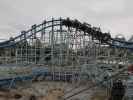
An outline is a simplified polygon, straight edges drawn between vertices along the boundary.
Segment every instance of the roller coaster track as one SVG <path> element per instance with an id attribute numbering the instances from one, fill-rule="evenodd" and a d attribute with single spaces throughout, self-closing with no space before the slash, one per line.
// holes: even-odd
<path id="1" fill-rule="evenodd" d="M 35 35 L 40 32 L 41 32 L 46 29 L 51 27 L 58 26 L 65 26 L 69 28 L 71 28 L 69 27 L 75 28 L 80 31 L 83 31 L 84 33 L 84 35 L 89 35 L 93 36 L 94 39 L 98 40 L 102 43 L 108 44 L 109 45 L 113 47 L 122 48 L 133 50 L 133 42 L 124 41 L 112 38 L 110 34 L 101 32 L 102 31 L 92 28 L 94 27 L 88 26 L 90 25 L 86 23 L 82 23 L 77 20 L 72 20 L 68 18 L 66 19 L 59 18 L 61 19 L 53 19 L 49 21 L 45 21 L 42 23 L 38 25 L 33 25 L 32 28 L 26 31 L 24 31 L 19 35 L 9 40 L 2 42 L 0 42 L 0 48 L 13 48 L 19 43 L 28 39 L 34 35 Z M 117 45 L 113 43 L 116 42 L 122 45 Z"/>
<path id="2" fill-rule="evenodd" d="M 42 23 L 38 25 L 33 25 L 32 28 L 26 31 L 21 32 L 21 34 L 17 36 L 12 38 L 9 40 L 2 42 L 0 42 L 0 48 L 14 48 L 20 43 L 22 43 L 28 39 L 31 39 L 29 38 L 36 36 L 40 31 L 42 34 L 46 34 L 42 32 L 44 31 L 43 30 L 56 26 L 64 26 L 68 28 L 68 29 L 70 28 L 74 28 L 78 30 L 79 31 L 85 32 L 84 33 L 84 35 L 88 35 L 93 37 L 93 39 L 98 40 L 102 43 L 105 44 L 109 45 L 109 46 L 117 48 L 121 48 L 126 49 L 133 50 L 133 42 L 130 42 L 119 40 L 112 38 L 110 34 L 108 33 L 104 33 L 99 30 L 96 29 L 92 27 L 88 24 L 86 23 L 82 23 L 77 20 L 72 20 L 68 18 L 66 19 L 58 18 L 60 19 L 53 19 L 49 21 L 45 21 Z M 13 84 L 11 83 L 13 82 L 27 80 L 31 80 L 35 77 L 39 75 L 43 75 L 46 76 L 47 72 L 42 72 L 40 73 L 34 74 L 26 76 L 17 76 L 13 78 L 1 79 L 0 80 L 0 86 L 3 86 L 8 84 L 8 86 Z M 88 90 L 88 88 L 86 89 L 84 89 L 71 96 L 65 98 L 69 98 L 82 92 Z M 97 84 L 102 84 L 103 81 L 99 83 Z M 115 74 L 115 76 L 117 75 L 119 74 Z M 112 78 L 111 76 L 110 79 Z M 62 31 L 61 29 L 60 31 Z"/>

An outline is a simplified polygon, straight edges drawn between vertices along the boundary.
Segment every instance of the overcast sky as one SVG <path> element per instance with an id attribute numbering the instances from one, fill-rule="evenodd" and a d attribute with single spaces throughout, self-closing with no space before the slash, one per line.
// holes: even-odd
<path id="1" fill-rule="evenodd" d="M 122 34 L 127 38 L 129 38 L 132 34 L 133 36 L 133 0 L 0 0 L 0 39 L 5 39 L 10 37 L 11 36 L 16 36 L 20 31 L 28 29 L 32 25 L 41 23 L 44 19 L 54 17 L 58 18 L 59 16 L 66 17 L 75 18 L 81 21 L 84 21 L 89 23 L 93 25 L 94 26 L 100 26 L 104 33 L 109 31 L 113 36 L 117 34 Z"/>

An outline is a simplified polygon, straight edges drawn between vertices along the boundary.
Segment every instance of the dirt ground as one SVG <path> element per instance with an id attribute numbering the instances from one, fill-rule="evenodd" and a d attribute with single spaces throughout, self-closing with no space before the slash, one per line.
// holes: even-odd
<path id="1" fill-rule="evenodd" d="M 108 97 L 106 92 L 105 91 L 101 91 L 101 93 L 99 90 L 98 92 L 94 92 L 92 95 L 90 100 L 108 100 L 109 97 Z"/>
<path id="2" fill-rule="evenodd" d="M 42 82 L 38 83 L 35 83 L 31 85 L 33 86 L 29 87 L 14 89 L 0 89 L 0 100 L 63 100 L 63 95 L 64 95 L 66 91 L 70 90 L 73 86 L 73 85 L 65 83 L 55 82 Z M 88 91 L 84 93 L 78 95 L 73 98 L 69 99 L 72 100 L 107 100 L 107 95 L 106 91 L 102 90 L 103 89 L 96 88 L 96 89 Z M 81 88 L 82 90 L 82 87 Z"/>
<path id="3" fill-rule="evenodd" d="M 35 96 L 34 94 L 30 94 L 25 92 L 21 92 L 16 90 L 1 90 L 0 93 L 0 100 L 63 100 L 62 97 L 64 94 L 64 90 L 60 89 L 52 89 L 48 91 L 46 95 L 40 96 Z"/>

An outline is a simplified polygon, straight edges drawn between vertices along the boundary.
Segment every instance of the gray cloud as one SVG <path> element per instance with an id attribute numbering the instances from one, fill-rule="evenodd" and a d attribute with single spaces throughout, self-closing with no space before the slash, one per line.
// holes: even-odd
<path id="1" fill-rule="evenodd" d="M 119 34 L 119 33 L 124 35 L 128 38 L 129 36 L 133 35 L 133 27 L 132 29 L 133 23 L 133 13 L 132 9 L 133 9 L 132 5 L 133 1 L 131 0 L 0 0 L 0 17 L 1 15 L 0 22 L 0 33 L 1 37 L 6 38 L 6 35 L 9 39 L 10 34 L 14 36 L 18 34 L 22 30 L 28 29 L 32 24 L 39 23 L 45 19 L 45 18 L 56 17 L 61 17 L 59 16 L 65 17 L 69 17 L 78 19 L 82 21 L 85 21 L 95 26 L 101 26 L 102 30 L 105 31 L 110 31 L 114 37 L 115 34 Z"/>

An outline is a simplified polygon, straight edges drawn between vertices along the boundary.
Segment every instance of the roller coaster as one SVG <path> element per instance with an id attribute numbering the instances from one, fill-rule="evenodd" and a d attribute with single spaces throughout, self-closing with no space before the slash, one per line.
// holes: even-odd
<path id="1" fill-rule="evenodd" d="M 77 81 L 87 80 L 91 80 L 97 84 L 100 84 L 106 86 L 108 82 L 111 82 L 114 77 L 120 78 L 123 72 L 127 71 L 128 64 L 132 63 L 132 60 L 127 57 L 132 54 L 133 48 L 133 42 L 126 41 L 114 38 L 108 33 L 103 33 L 100 28 L 91 26 L 91 25 L 85 22 L 81 22 L 76 19 L 74 20 L 67 18 L 66 19 L 60 18 L 56 19 L 52 18 L 52 19 L 48 21 L 44 20 L 41 24 L 37 25 L 32 25 L 30 29 L 26 31 L 22 31 L 17 37 L 13 37 L 6 41 L 0 42 L 0 60 L 1 68 L 20 69 L 15 76 L 12 69 L 13 76 L 9 75 L 10 76 L 1 76 L 0 83 L 1 88 L 2 86 L 10 87 L 14 87 L 16 82 L 27 80 L 33 80 L 38 77 L 41 76 L 46 79 L 46 77 L 51 77 L 51 80 L 71 81 L 73 80 Z M 27 69 L 20 73 L 19 72 L 22 68 L 26 68 Z M 27 71 L 29 68 L 29 72 L 22 74 L 22 73 Z"/>

